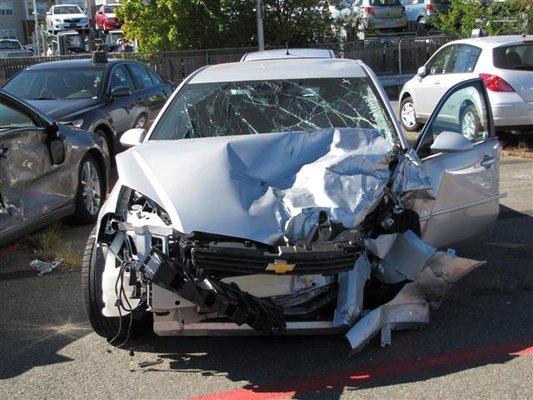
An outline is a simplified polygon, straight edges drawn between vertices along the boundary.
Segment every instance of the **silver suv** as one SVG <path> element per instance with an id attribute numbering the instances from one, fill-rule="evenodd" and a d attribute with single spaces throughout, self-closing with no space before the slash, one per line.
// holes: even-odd
<path id="1" fill-rule="evenodd" d="M 401 5 L 400 0 L 357 0 L 354 4 L 354 8 L 360 19 L 360 23 L 359 28 L 366 30 L 370 29 L 383 30 L 405 31 L 407 28 L 407 19 L 405 7 Z"/>

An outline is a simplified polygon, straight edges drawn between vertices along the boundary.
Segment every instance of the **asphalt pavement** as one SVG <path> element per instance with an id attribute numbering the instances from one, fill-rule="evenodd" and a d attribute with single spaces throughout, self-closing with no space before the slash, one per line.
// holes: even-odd
<path id="1" fill-rule="evenodd" d="M 506 159 L 501 162 L 501 191 L 506 192 L 497 226 L 489 236 L 461 243 L 455 247 L 460 256 L 488 261 L 486 265 L 464 278 L 450 294 L 439 310 L 432 311 L 430 324 L 422 330 L 393 332 L 391 347 L 381 348 L 376 338 L 360 353 L 351 356 L 342 336 L 288 337 L 222 337 L 200 338 L 158 337 L 152 334 L 135 339 L 133 346 L 134 353 L 114 347 L 92 332 L 86 318 L 81 296 L 79 268 L 61 268 L 41 277 L 28 264 L 35 256 L 21 243 L 0 249 L 0 399 L 11 399 L 282 399 L 286 398 L 303 399 L 533 399 L 533 160 Z M 68 236 L 75 246 L 82 246 L 91 227 L 68 227 Z"/>

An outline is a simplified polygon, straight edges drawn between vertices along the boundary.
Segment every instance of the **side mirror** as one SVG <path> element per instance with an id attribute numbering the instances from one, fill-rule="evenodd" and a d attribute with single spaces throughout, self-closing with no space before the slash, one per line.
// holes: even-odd
<path id="1" fill-rule="evenodd" d="M 47 15 L 52 15 L 51 11 L 47 11 L 46 14 Z"/>
<path id="2" fill-rule="evenodd" d="M 129 87 L 127 86 L 119 86 L 112 88 L 110 94 L 112 98 L 121 97 L 123 97 L 131 95 L 131 91 Z"/>
<path id="3" fill-rule="evenodd" d="M 146 134 L 146 129 L 140 128 L 134 128 L 126 131 L 120 138 L 120 144 L 127 148 L 135 146 L 141 144 Z"/>
<path id="4" fill-rule="evenodd" d="M 50 143 L 49 148 L 50 146 L 50 153 L 53 164 L 57 165 L 62 164 L 65 160 L 65 148 L 63 140 L 59 139 L 53 139 Z"/>
<path id="5" fill-rule="evenodd" d="M 422 78 L 423 77 L 427 75 L 427 71 L 426 66 L 421 66 L 417 71 L 417 75 Z"/>
<path id="6" fill-rule="evenodd" d="M 57 122 L 54 121 L 53 123 L 47 126 L 46 127 L 46 134 L 52 139 L 50 140 L 57 139 L 59 135 L 59 128 Z"/>
<path id="7" fill-rule="evenodd" d="M 466 138 L 462 135 L 458 133 L 449 131 L 444 131 L 438 134 L 433 143 L 430 147 L 432 153 L 449 152 L 462 152 L 467 151 L 472 149 L 473 147 L 472 143 Z"/>

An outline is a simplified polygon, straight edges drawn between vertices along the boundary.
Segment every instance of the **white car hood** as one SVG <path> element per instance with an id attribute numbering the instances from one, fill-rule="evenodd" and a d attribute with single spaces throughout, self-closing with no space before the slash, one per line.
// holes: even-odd
<path id="1" fill-rule="evenodd" d="M 335 221 L 341 222 L 345 227 L 357 226 L 381 200 L 385 186 L 392 176 L 389 167 L 390 154 L 394 146 L 375 130 L 346 128 L 321 130 L 313 132 L 295 132 L 163 141 L 148 141 L 116 156 L 120 183 L 144 194 L 162 206 L 170 216 L 174 228 L 183 233 L 197 231 L 243 238 L 272 245 L 285 236 L 294 240 L 305 238 L 318 220 L 319 211 L 324 211 Z"/>
<path id="2" fill-rule="evenodd" d="M 63 20 L 68 19 L 79 19 L 86 18 L 88 17 L 84 14 L 76 13 L 74 14 L 55 14 L 51 16 L 54 19 L 59 19 Z"/>

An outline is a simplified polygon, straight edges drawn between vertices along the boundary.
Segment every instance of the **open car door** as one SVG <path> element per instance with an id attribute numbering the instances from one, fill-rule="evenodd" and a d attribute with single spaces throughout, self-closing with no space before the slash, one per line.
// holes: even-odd
<path id="1" fill-rule="evenodd" d="M 481 79 L 472 79 L 460 83 L 451 88 L 442 98 L 424 128 L 416 145 L 417 152 L 422 161 L 424 168 L 431 178 L 431 189 L 429 198 L 419 198 L 414 201 L 413 208 L 420 215 L 422 239 L 436 247 L 443 247 L 467 238 L 488 232 L 494 225 L 499 212 L 499 142 L 494 133 L 494 125 L 487 93 Z"/>

